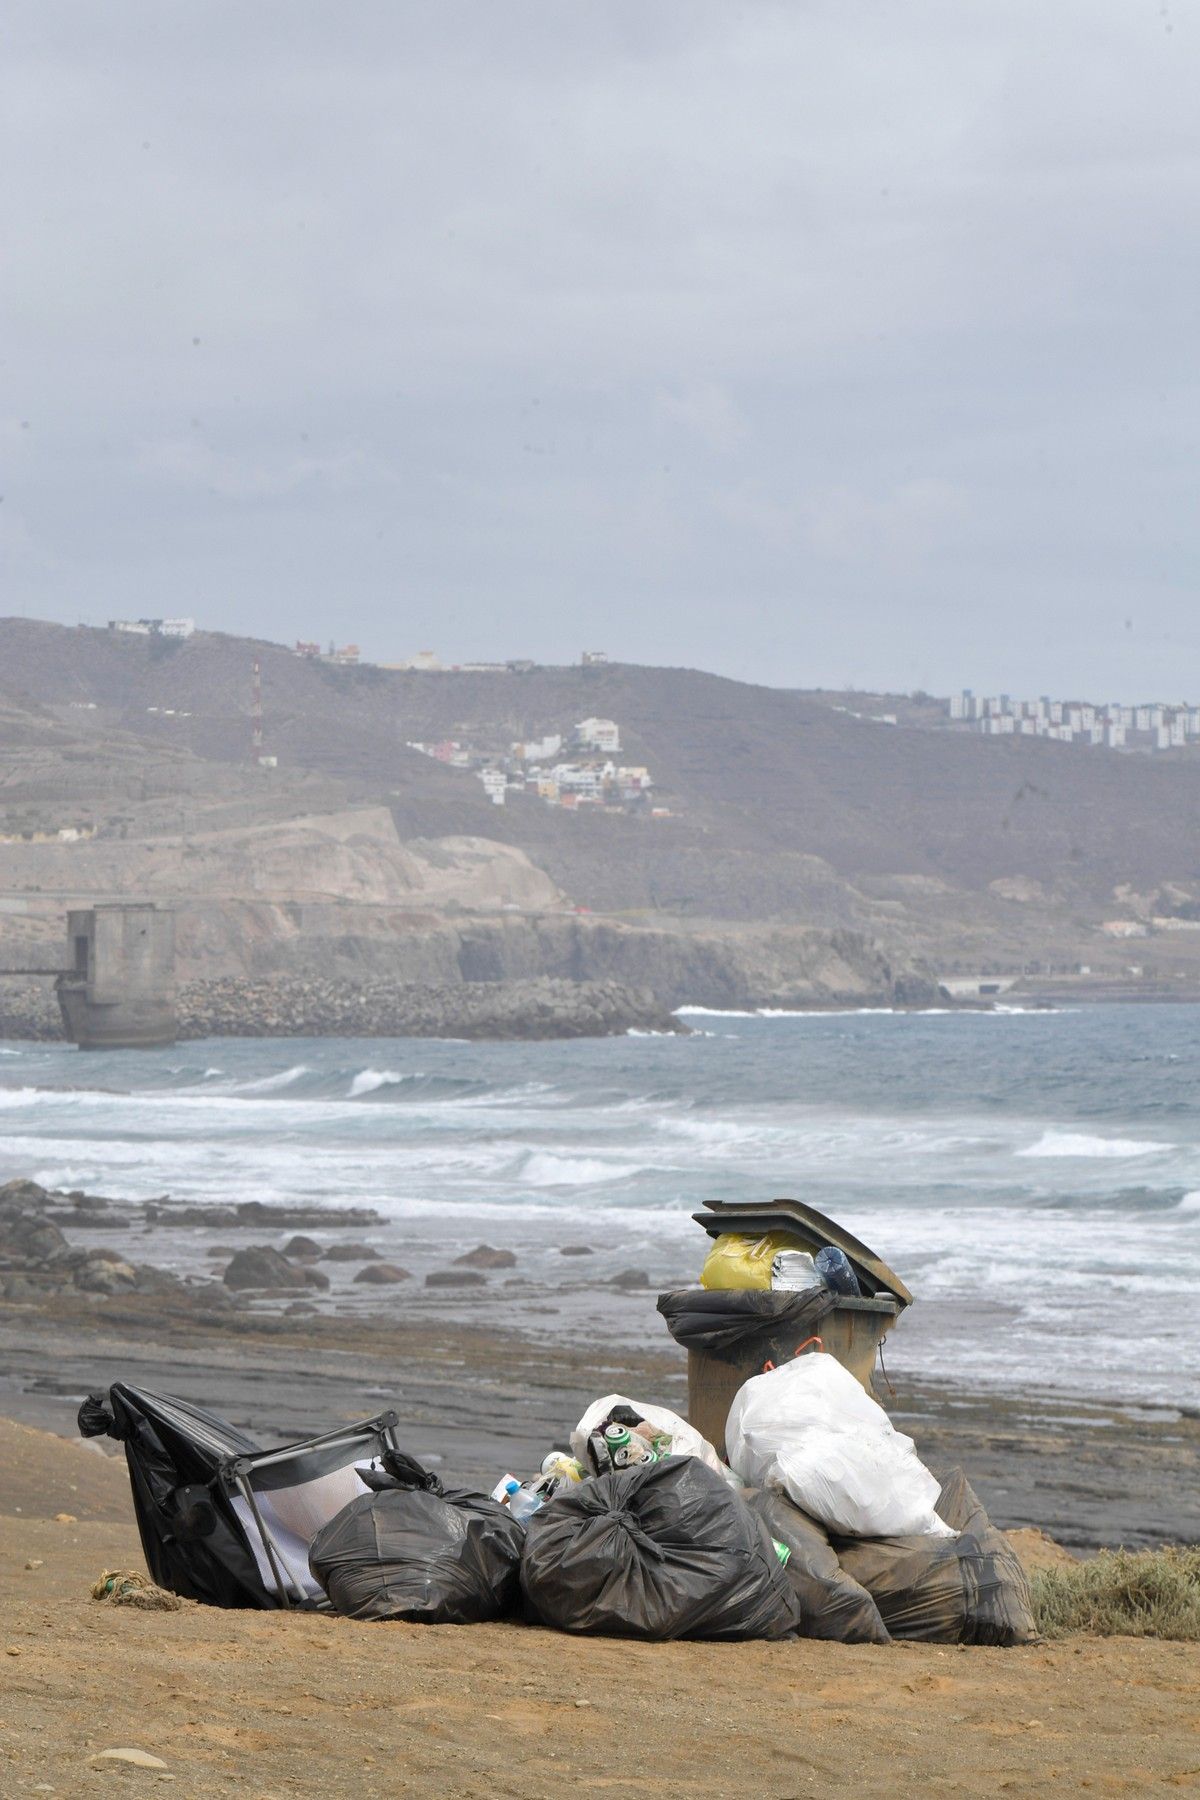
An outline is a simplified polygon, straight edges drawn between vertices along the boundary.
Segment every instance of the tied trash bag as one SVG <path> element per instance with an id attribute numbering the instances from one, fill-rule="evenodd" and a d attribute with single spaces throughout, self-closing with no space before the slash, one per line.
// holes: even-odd
<path id="1" fill-rule="evenodd" d="M 857 1537 L 909 1535 L 954 1535 L 936 1513 L 939 1484 L 918 1458 L 911 1438 L 896 1432 L 885 1412 L 831 1355 L 819 1352 L 800 1356 L 743 1384 L 733 1400 L 726 1425 L 726 1446 L 731 1466 L 749 1486 L 783 1488 L 797 1505 L 833 1533 Z"/>
<path id="2" fill-rule="evenodd" d="M 961 1470 L 953 1470 L 942 1485 L 937 1512 L 959 1532 L 954 1538 L 892 1537 L 862 1541 L 835 1541 L 843 1570 L 869 1591 L 890 1634 L 897 1638 L 1006 1647 L 1033 1641 L 1037 1636 L 1026 1575 L 1012 1546 L 992 1524 Z"/>
<path id="3" fill-rule="evenodd" d="M 681 1638 L 731 1640 L 792 1637 L 800 1625 L 800 1611 L 767 1530 L 719 1476 L 693 1456 L 685 1455 L 598 1477 L 556 1497 L 529 1521 L 520 1578 L 529 1614 L 540 1623 L 573 1633 L 618 1635 L 656 1641 Z"/>
<path id="4" fill-rule="evenodd" d="M 772 1538 L 784 1544 L 790 1552 L 785 1570 L 802 1613 L 801 1634 L 807 1637 L 851 1643 L 888 1643 L 890 1633 L 870 1592 L 842 1567 L 824 1529 L 795 1505 L 787 1495 L 771 1488 L 746 1493 L 743 1500 L 763 1523 Z M 946 1540 L 923 1539 L 919 1542 L 943 1544 Z"/>
<path id="5" fill-rule="evenodd" d="M 385 1456 L 387 1475 L 371 1474 L 372 1491 L 351 1502 L 316 1535 L 309 1552 L 310 1568 L 338 1613 L 362 1619 L 398 1619 L 437 1624 L 464 1624 L 499 1618 L 515 1609 L 519 1600 L 523 1528 L 501 1504 L 479 1493 L 442 1487 L 440 1481 L 409 1458 Z"/>

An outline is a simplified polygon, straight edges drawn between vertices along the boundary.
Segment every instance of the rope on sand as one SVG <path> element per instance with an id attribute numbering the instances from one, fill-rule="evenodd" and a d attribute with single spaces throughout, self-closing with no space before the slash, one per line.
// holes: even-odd
<path id="1" fill-rule="evenodd" d="M 128 1605 L 144 1610 L 174 1611 L 182 1609 L 182 1601 L 179 1596 L 149 1581 L 147 1577 L 134 1570 L 105 1570 L 90 1590 L 93 1600 L 109 1600 L 114 1605 Z"/>

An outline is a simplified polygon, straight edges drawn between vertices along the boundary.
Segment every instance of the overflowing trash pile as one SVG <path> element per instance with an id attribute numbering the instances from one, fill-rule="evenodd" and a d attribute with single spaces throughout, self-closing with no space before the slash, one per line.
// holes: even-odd
<path id="1" fill-rule="evenodd" d="M 153 1581 L 174 1594 L 222 1606 L 325 1608 L 357 1619 L 462 1624 L 509 1618 L 573 1633 L 652 1639 L 775 1640 L 799 1636 L 882 1644 L 894 1638 L 997 1645 L 1025 1644 L 1036 1636 L 1025 1573 L 959 1470 L 939 1483 L 851 1368 L 909 1295 L 888 1269 L 846 1234 L 809 1252 L 789 1233 L 728 1233 L 726 1217 L 700 1216 L 714 1239 L 702 1288 L 660 1297 L 660 1311 L 688 1350 L 694 1401 L 732 1392 L 710 1437 L 690 1402 L 691 1423 L 667 1408 L 615 1393 L 597 1399 L 532 1475 L 504 1474 L 490 1494 L 449 1487 L 402 1449 L 394 1412 L 277 1450 L 264 1450 L 215 1415 L 184 1401 L 118 1384 L 80 1408 L 80 1431 L 124 1442 L 145 1557 Z M 813 1331 L 781 1358 L 760 1357 L 762 1332 L 794 1337 L 799 1306 L 802 1326 L 850 1315 L 841 1358 Z M 791 1201 L 801 1234 L 837 1228 Z"/>

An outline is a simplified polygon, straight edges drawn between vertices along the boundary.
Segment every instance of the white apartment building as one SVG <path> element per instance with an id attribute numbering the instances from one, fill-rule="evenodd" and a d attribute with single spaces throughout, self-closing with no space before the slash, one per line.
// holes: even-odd
<path id="1" fill-rule="evenodd" d="M 512 754 L 516 759 L 531 763 L 548 761 L 561 752 L 563 741 L 561 734 L 548 734 L 537 740 L 527 740 L 522 743 L 514 743 L 511 747 Z"/>
<path id="2" fill-rule="evenodd" d="M 606 777 L 611 780 L 615 772 L 612 765 L 559 764 L 550 772 L 561 794 L 573 794 L 579 797 L 599 799 L 602 795 Z"/>
<path id="3" fill-rule="evenodd" d="M 575 725 L 574 739 L 580 746 L 601 751 L 607 754 L 619 752 L 620 746 L 619 727 L 612 719 L 588 718 Z"/>

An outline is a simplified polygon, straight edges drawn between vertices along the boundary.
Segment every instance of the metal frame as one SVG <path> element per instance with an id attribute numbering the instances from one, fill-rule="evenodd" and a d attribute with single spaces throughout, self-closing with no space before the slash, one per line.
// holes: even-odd
<path id="1" fill-rule="evenodd" d="M 397 1438 L 398 1414 L 388 1411 L 373 1419 L 278 1449 L 240 1455 L 223 1460 L 219 1470 L 220 1478 L 238 1493 L 249 1509 L 273 1575 L 282 1607 L 289 1610 L 295 1605 L 306 1610 L 314 1610 L 314 1603 L 300 1586 L 278 1548 L 260 1510 L 251 1478 L 257 1470 L 302 1460 L 317 1450 L 373 1446 L 377 1455 L 382 1448 L 401 1449 Z"/>

